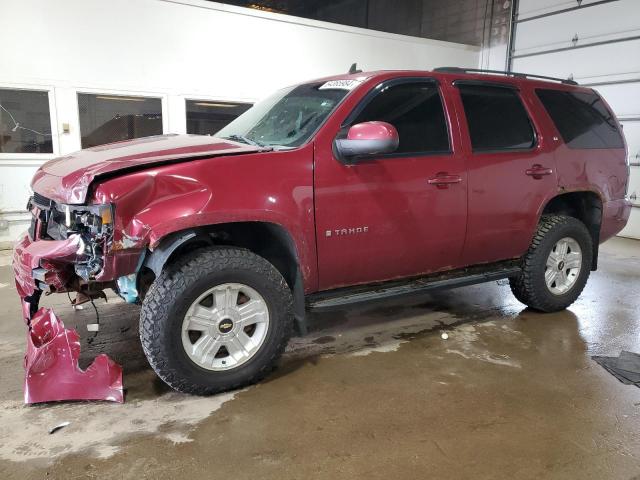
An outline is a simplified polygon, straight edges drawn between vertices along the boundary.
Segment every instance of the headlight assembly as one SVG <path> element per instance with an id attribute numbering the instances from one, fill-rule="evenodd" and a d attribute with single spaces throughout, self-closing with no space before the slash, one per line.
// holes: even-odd
<path id="1" fill-rule="evenodd" d="M 52 207 L 47 225 L 47 233 L 51 238 L 58 239 L 68 238 L 69 234 L 78 233 L 84 236 L 87 235 L 90 239 L 98 241 L 110 237 L 113 231 L 113 206 L 108 204 L 83 206 L 79 205 L 69 205 L 57 204 Z"/>
<path id="2" fill-rule="evenodd" d="M 99 273 L 103 269 L 104 255 L 110 246 L 113 232 L 113 221 L 114 217 L 113 206 L 108 204 L 96 205 L 73 205 L 57 204 L 52 206 L 48 217 L 46 229 L 47 235 L 54 239 L 65 239 L 74 233 L 80 236 L 81 249 L 78 253 L 78 260 L 73 264 L 76 274 L 87 281 Z"/>

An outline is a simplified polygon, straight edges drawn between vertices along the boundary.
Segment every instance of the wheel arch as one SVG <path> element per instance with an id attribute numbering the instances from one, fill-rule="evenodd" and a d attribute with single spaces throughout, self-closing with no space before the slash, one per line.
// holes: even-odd
<path id="1" fill-rule="evenodd" d="M 598 193 L 591 191 L 573 191 L 561 193 L 551 198 L 540 212 L 539 219 L 544 215 L 549 214 L 559 214 L 571 216 L 579 220 L 584 223 L 592 237 L 592 244 L 593 252 L 591 269 L 596 271 L 598 259 L 600 233 L 602 221 L 603 201 Z"/>
<path id="2" fill-rule="evenodd" d="M 301 334 L 306 334 L 304 294 L 304 285 L 300 262 L 300 256 L 292 235 L 282 226 L 274 223 L 259 221 L 240 221 L 195 227 L 171 233 L 160 239 L 154 249 L 148 252 L 142 267 L 140 279 L 148 284 L 165 268 L 184 254 L 198 248 L 210 246 L 230 246 L 244 248 L 266 259 L 280 272 L 290 288 L 294 298 L 294 310 L 297 327 Z M 141 284 L 140 291 L 145 292 L 145 286 Z"/>

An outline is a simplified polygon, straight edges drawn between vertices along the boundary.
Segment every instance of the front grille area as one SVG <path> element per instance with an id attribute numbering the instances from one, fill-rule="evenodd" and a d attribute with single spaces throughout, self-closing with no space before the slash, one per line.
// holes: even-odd
<path id="1" fill-rule="evenodd" d="M 28 232 L 30 237 L 33 240 L 48 239 L 60 239 L 51 235 L 50 229 L 55 231 L 55 224 L 52 229 L 50 224 L 53 217 L 57 212 L 54 201 L 36 192 L 32 196 L 29 201 L 28 208 L 36 207 L 36 210 L 32 210 L 33 217 L 32 218 L 31 225 Z"/>
<path id="2" fill-rule="evenodd" d="M 34 192 L 33 197 L 33 203 L 40 207 L 49 208 L 55 203 L 51 200 L 36 192 Z"/>

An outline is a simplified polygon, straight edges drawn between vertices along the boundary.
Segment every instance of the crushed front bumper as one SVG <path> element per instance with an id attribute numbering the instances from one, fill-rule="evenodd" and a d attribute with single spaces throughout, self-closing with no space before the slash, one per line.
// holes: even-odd
<path id="1" fill-rule="evenodd" d="M 105 400 L 123 402 L 122 368 L 105 355 L 99 355 L 84 372 L 77 366 L 80 350 L 79 334 L 74 330 L 67 329 L 51 310 L 37 307 L 43 290 L 65 291 L 73 275 L 73 262 L 79 260 L 84 250 L 83 239 L 78 235 L 72 235 L 64 240 L 32 240 L 26 233 L 14 247 L 13 266 L 17 291 L 21 297 L 23 318 L 28 327 L 27 340 L 27 350 L 24 363 L 25 370 L 24 397 L 25 403 L 34 403 L 64 400 Z"/>
<path id="2" fill-rule="evenodd" d="M 83 242 L 80 235 L 72 235 L 66 240 L 42 240 L 32 241 L 26 233 L 14 246 L 13 261 L 13 267 L 17 291 L 22 300 L 23 319 L 29 325 L 31 317 L 37 309 L 39 298 L 43 288 L 50 285 L 59 290 L 63 290 L 73 274 L 71 265 L 83 251 Z"/>

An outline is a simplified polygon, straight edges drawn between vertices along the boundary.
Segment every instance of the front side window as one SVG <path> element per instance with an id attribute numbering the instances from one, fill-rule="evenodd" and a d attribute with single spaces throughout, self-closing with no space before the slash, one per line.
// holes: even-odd
<path id="1" fill-rule="evenodd" d="M 350 92 L 346 89 L 331 86 L 331 82 L 306 84 L 290 87 L 280 90 L 271 96 L 255 105 L 216 134 L 217 137 L 225 138 L 250 144 L 280 148 L 290 148 L 297 147 L 305 143 L 335 109 L 339 102 Z"/>
<path id="2" fill-rule="evenodd" d="M 574 92 L 546 89 L 538 89 L 536 93 L 546 109 L 567 146 L 576 149 L 609 148 L 624 148 L 624 142 L 612 115 L 596 93 Z"/>
<path id="3" fill-rule="evenodd" d="M 187 133 L 191 134 L 212 135 L 216 133 L 249 109 L 253 105 L 246 103 L 238 103 L 220 102 L 196 100 L 186 100 Z"/>
<path id="4" fill-rule="evenodd" d="M 153 98 L 129 96 L 92 94 L 78 93 L 78 99 L 81 139 L 82 149 L 118 141 L 163 134 L 161 98 Z"/>
<path id="5" fill-rule="evenodd" d="M 401 83 L 382 87 L 379 92 L 364 108 L 357 116 L 353 124 L 371 121 L 384 121 L 394 126 L 398 132 L 399 138 L 399 148 L 392 154 L 424 154 L 448 152 L 450 148 L 447 125 L 441 99 L 437 86 L 430 82 L 418 82 Z"/>
<path id="6" fill-rule="evenodd" d="M 53 153 L 51 122 L 49 104 L 48 91 L 21 90 L 17 89 L 0 89 L 0 153 Z"/>
<path id="7" fill-rule="evenodd" d="M 534 146 L 535 136 L 530 120 L 517 92 L 513 89 L 496 86 L 458 84 L 466 116 L 473 151 L 494 151 L 528 149 Z"/>

